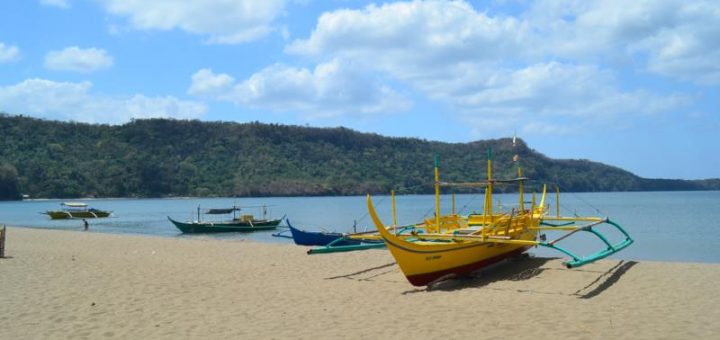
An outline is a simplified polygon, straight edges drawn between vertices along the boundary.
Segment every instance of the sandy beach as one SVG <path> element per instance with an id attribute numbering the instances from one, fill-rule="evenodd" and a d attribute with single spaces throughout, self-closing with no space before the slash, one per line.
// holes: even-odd
<path id="1" fill-rule="evenodd" d="M 428 289 L 413 287 L 406 281 L 386 250 L 307 256 L 305 247 L 203 238 L 168 238 L 10 227 L 7 234 L 6 258 L 0 260 L 0 339 L 137 339 L 362 338 L 419 338 L 604 339 L 615 338 L 648 339 L 717 338 L 720 334 L 720 299 L 716 285 L 720 280 L 720 264 L 661 263 L 606 260 L 577 269 L 564 269 L 561 259 L 533 258 L 516 259 L 469 277 L 448 281 Z"/>

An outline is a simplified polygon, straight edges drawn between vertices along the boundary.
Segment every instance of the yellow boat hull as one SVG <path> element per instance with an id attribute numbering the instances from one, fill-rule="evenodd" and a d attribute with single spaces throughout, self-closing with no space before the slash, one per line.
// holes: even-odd
<path id="1" fill-rule="evenodd" d="M 466 274 L 505 259 L 522 253 L 532 247 L 527 244 L 519 244 L 484 242 L 480 239 L 476 240 L 456 239 L 425 241 L 417 237 L 397 236 L 387 230 L 384 225 L 379 219 L 368 195 L 368 208 L 371 216 L 379 232 L 408 281 L 415 286 L 424 286 L 452 276 Z M 513 239 L 517 240 L 534 241 L 538 231 L 524 228 L 513 235 Z"/>

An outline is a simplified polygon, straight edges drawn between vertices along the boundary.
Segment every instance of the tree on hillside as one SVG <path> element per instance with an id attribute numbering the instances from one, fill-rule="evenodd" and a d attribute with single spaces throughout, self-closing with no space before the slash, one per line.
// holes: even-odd
<path id="1" fill-rule="evenodd" d="M 15 167 L 9 164 L 4 163 L 0 165 L 0 200 L 12 200 L 19 199 L 21 196 L 18 185 L 18 175 L 17 171 Z"/>

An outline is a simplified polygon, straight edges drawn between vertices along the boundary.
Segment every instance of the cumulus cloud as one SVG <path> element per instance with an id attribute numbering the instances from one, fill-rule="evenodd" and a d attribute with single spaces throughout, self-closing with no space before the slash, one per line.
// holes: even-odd
<path id="1" fill-rule="evenodd" d="M 652 72 L 679 80 L 712 85 L 719 81 L 720 29 L 715 23 L 719 21 L 720 6 L 711 1 L 689 2 L 675 0 L 660 2 L 625 2 L 616 0 L 576 1 L 548 1 L 535 2 L 518 15 L 488 14 L 463 1 L 420 1 L 391 3 L 380 6 L 372 5 L 356 10 L 339 10 L 322 14 L 309 37 L 293 41 L 286 48 L 285 52 L 322 63 L 333 58 L 351 61 L 366 74 L 377 74 L 407 86 L 430 98 L 447 102 L 468 123 L 487 126 L 517 124 L 534 127 L 543 131 L 569 131 L 572 125 L 605 122 L 618 125 L 637 116 L 667 112 L 689 104 L 688 95 L 668 93 L 660 95 L 638 88 L 628 88 L 618 81 L 619 69 L 625 67 L 639 73 Z"/>
<path id="2" fill-rule="evenodd" d="M 20 56 L 20 51 L 18 47 L 13 45 L 6 45 L 0 41 L 0 63 L 11 62 L 19 60 Z"/>
<path id="3" fill-rule="evenodd" d="M 106 10 L 115 15 L 126 17 L 133 28 L 144 30 L 149 29 L 167 30 L 178 29 L 194 34 L 207 36 L 210 43 L 231 44 L 242 43 L 258 39 L 274 30 L 273 22 L 285 9 L 285 0 L 266 0 L 262 1 L 248 0 L 221 0 L 185 1 L 159 0 L 155 1 L 133 0 L 101 0 Z"/>
<path id="4" fill-rule="evenodd" d="M 235 83 L 233 78 L 225 74 L 216 74 L 207 69 L 199 70 L 192 78 L 193 82 L 189 90 L 191 94 L 211 96 L 216 99 L 228 101 L 256 108 L 264 108 L 282 112 L 292 111 L 305 113 L 309 116 L 334 116 L 344 114 L 371 114 L 385 112 L 398 112 L 407 110 L 411 105 L 410 100 L 372 76 L 359 72 L 350 65 L 336 59 L 326 63 L 321 63 L 314 69 L 298 68 L 280 64 L 271 65 L 239 83 Z"/>
<path id="5" fill-rule="evenodd" d="M 586 65 L 568 65 L 554 62 L 533 65 L 517 70 L 500 70 L 491 78 L 495 80 L 484 86 L 478 86 L 476 91 L 464 94 L 458 93 L 452 94 L 455 104 L 460 110 L 463 119 L 476 125 L 476 131 L 520 127 L 525 134 L 533 133 L 555 133 L 568 132 L 581 128 L 586 129 L 595 126 L 624 125 L 634 117 L 651 115 L 676 109 L 689 104 L 691 97 L 684 95 L 660 96 L 644 90 L 622 91 L 614 74 L 609 71 Z M 492 125 L 487 125 L 487 121 L 495 121 Z"/>
<path id="6" fill-rule="evenodd" d="M 468 62 L 492 61 L 510 54 L 521 52 L 520 47 L 526 39 L 526 28 L 517 20 L 511 17 L 493 18 L 474 10 L 470 4 L 464 2 L 416 1 L 392 3 L 379 6 L 371 5 L 361 10 L 340 10 L 323 14 L 319 19 L 316 27 L 308 39 L 294 41 L 285 50 L 291 54 L 319 57 L 330 55 L 362 60 L 390 71 L 412 73 L 421 67 Z M 412 69 L 397 68 L 405 64 Z"/>
<path id="7" fill-rule="evenodd" d="M 48 53 L 45 58 L 45 68 L 52 70 L 82 72 L 91 72 L 111 67 L 115 61 L 104 49 L 91 48 L 83 49 L 76 46 L 72 46 L 59 51 L 52 51 Z"/>
<path id="8" fill-rule="evenodd" d="M 207 109 L 203 104 L 190 101 L 184 101 L 170 96 L 164 97 L 148 97 L 139 94 L 131 96 L 117 97 L 91 94 L 92 83 L 86 81 L 77 83 L 71 82 L 58 82 L 42 79 L 28 79 L 18 84 L 0 87 L 0 106 L 5 112 L 24 114 L 37 117 L 62 120 L 71 120 L 92 123 L 123 123 L 135 118 L 166 118 L 189 119 L 198 118 L 206 113 Z"/>
<path id="9" fill-rule="evenodd" d="M 235 82 L 234 78 L 226 74 L 216 74 L 210 69 L 201 69 L 192 76 L 192 83 L 188 93 L 192 95 L 203 96 L 221 96 L 232 91 L 232 88 Z"/>
<path id="10" fill-rule="evenodd" d="M 601 62 L 600 58 L 617 58 L 626 63 L 638 62 L 644 70 L 679 80 L 708 85 L 720 85 L 720 66 L 716 61 L 720 55 L 720 25 L 720 3 L 703 0 L 690 2 L 680 0 L 648 1 L 597 0 L 591 1 L 559 1 L 551 0 L 536 2 L 524 17 L 533 30 L 540 33 L 544 42 L 536 45 L 543 48 L 543 55 Z"/>

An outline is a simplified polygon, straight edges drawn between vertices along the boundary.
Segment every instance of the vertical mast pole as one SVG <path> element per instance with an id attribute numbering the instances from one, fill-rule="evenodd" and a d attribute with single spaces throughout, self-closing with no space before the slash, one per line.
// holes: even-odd
<path id="1" fill-rule="evenodd" d="M 435 189 L 435 222 L 438 233 L 440 230 L 440 193 L 439 170 L 439 156 L 435 154 L 434 167 Z"/>
<path id="2" fill-rule="evenodd" d="M 524 193 L 523 180 L 520 180 L 519 185 L 519 206 L 520 212 L 521 214 L 524 210 Z M 518 166 L 517 170 L 518 178 L 522 178 L 522 170 L 518 161 Z"/>
<path id="3" fill-rule="evenodd" d="M 531 206 L 531 214 L 535 214 L 534 213 L 536 206 L 536 197 L 535 192 L 532 193 Z"/>
<path id="4" fill-rule="evenodd" d="M 512 160 L 516 163 L 517 170 L 517 174 L 518 178 L 522 178 L 522 172 L 520 162 L 520 157 L 516 150 L 516 135 L 513 135 L 512 144 L 513 149 L 515 153 Z M 519 209 L 521 215 L 524 210 L 524 193 L 523 182 L 524 181 L 520 180 L 519 185 Z"/>
<path id="5" fill-rule="evenodd" d="M 456 203 L 455 194 L 453 191 L 452 196 L 452 215 L 456 215 Z"/>
<path id="6" fill-rule="evenodd" d="M 559 186 L 556 186 L 556 216 L 559 217 L 560 217 L 560 191 Z"/>
<path id="7" fill-rule="evenodd" d="M 493 205 L 492 196 L 493 192 L 492 161 L 492 148 L 489 148 L 487 154 L 487 164 L 488 188 L 486 198 L 487 202 L 486 202 L 488 209 L 486 210 L 491 219 L 490 223 L 493 222 L 492 218 L 493 212 L 492 203 Z"/>
<path id="8" fill-rule="evenodd" d="M 393 228 L 394 226 L 397 233 L 397 221 L 396 208 L 395 195 L 394 190 L 391 190 L 391 199 L 392 205 L 393 223 Z"/>

